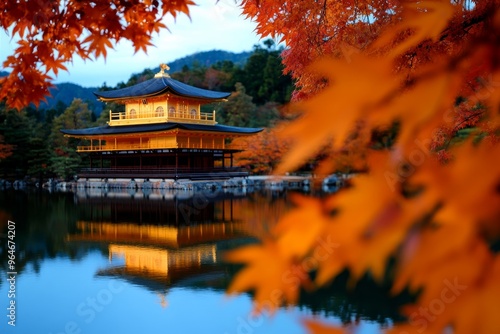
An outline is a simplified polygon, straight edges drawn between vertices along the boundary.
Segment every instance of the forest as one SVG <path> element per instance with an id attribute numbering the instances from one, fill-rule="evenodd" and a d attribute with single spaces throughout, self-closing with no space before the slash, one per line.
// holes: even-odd
<path id="1" fill-rule="evenodd" d="M 109 110 L 118 111 L 124 109 L 123 105 L 76 98 L 68 105 L 59 100 L 52 108 L 42 104 L 37 108 L 32 104 L 19 111 L 8 108 L 4 101 L 0 105 L 0 178 L 11 181 L 16 180 L 23 180 L 29 183 L 42 183 L 48 179 L 72 180 L 79 168 L 87 166 L 86 156 L 76 153 L 77 139 L 65 138 L 59 130 L 63 128 L 72 129 L 105 125 L 109 117 Z M 283 66 L 281 62 L 282 47 L 277 47 L 272 39 L 267 39 L 260 45 L 255 45 L 245 64 L 236 64 L 229 60 L 221 60 L 208 67 L 195 61 L 191 66 L 185 65 L 178 71 L 171 73 L 173 78 L 185 83 L 210 90 L 232 92 L 227 102 L 203 107 L 217 112 L 217 121 L 222 124 L 246 127 L 271 127 L 287 117 L 283 107 L 289 101 L 293 88 L 291 76 L 283 74 Z M 142 73 L 133 74 L 126 82 L 120 82 L 114 88 L 104 84 L 96 90 L 106 90 L 123 88 L 152 78 L 157 71 L 153 69 L 145 69 Z M 246 158 L 241 158 L 242 164 L 256 171 L 260 170 L 256 162 L 249 163 Z"/>

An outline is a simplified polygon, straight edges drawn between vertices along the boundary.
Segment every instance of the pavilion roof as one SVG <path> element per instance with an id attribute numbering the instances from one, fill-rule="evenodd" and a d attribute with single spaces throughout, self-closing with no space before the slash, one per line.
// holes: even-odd
<path id="1" fill-rule="evenodd" d="M 178 129 L 192 131 L 203 131 L 247 135 L 254 134 L 262 131 L 264 128 L 253 128 L 230 126 L 217 124 L 212 125 L 185 123 L 167 122 L 162 123 L 144 124 L 138 125 L 116 126 L 110 126 L 108 125 L 104 126 L 80 129 L 61 129 L 60 131 L 65 134 L 71 136 L 88 136 L 111 135 L 141 133 L 164 131 Z"/>
<path id="2" fill-rule="evenodd" d="M 143 98 L 152 97 L 168 93 L 182 97 L 193 98 L 215 101 L 221 101 L 228 97 L 231 93 L 223 92 L 219 92 L 203 89 L 185 84 L 170 77 L 166 76 L 159 76 L 126 88 L 114 90 L 93 92 L 101 101 L 107 101 L 120 100 L 134 98 Z"/>

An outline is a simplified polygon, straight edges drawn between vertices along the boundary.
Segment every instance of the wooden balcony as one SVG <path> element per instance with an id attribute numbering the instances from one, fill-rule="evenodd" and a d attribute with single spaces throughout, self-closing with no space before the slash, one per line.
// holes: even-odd
<path id="1" fill-rule="evenodd" d="M 211 140 L 207 140 L 207 141 L 199 143 L 174 143 L 171 145 L 155 145 L 148 141 L 143 143 L 133 144 L 124 144 L 116 143 L 102 144 L 79 146 L 77 148 L 77 152 L 85 152 L 128 151 L 144 150 L 155 149 L 173 149 L 177 148 L 186 149 L 225 149 L 226 147 L 222 141 L 222 144 L 218 144 Z"/>
<path id="2" fill-rule="evenodd" d="M 113 144 L 95 145 L 77 146 L 77 152 L 89 152 L 112 151 L 129 151 L 138 150 L 159 149 L 163 149 L 178 148 L 178 145 L 162 145 L 161 147 L 152 145 L 148 142 L 143 144 Z"/>
<path id="3" fill-rule="evenodd" d="M 108 124 L 112 126 L 129 125 L 135 125 L 157 123 L 168 122 L 187 123 L 215 125 L 217 123 L 215 120 L 216 113 L 215 110 L 212 112 L 207 112 L 193 113 L 181 111 L 169 112 L 136 112 L 132 113 L 118 112 L 114 112 L 110 111 L 110 118 Z"/>

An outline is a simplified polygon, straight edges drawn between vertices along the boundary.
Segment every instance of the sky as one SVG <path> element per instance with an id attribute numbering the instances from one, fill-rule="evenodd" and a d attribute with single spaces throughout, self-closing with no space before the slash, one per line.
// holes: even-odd
<path id="1" fill-rule="evenodd" d="M 67 65 L 69 72 L 62 71 L 54 81 L 55 83 L 70 82 L 86 87 L 94 87 L 101 86 L 104 82 L 109 86 L 113 86 L 120 82 L 126 82 L 132 74 L 141 72 L 146 68 L 155 68 L 161 63 L 168 63 L 196 52 L 215 50 L 222 50 L 236 52 L 251 51 L 254 45 L 260 43 L 260 38 L 254 31 L 256 24 L 248 19 L 241 15 L 241 10 L 234 0 L 194 0 L 199 6 L 190 6 L 191 21 L 185 14 L 178 15 L 176 20 L 169 16 L 164 21 L 170 31 L 164 30 L 159 34 L 154 34 L 153 41 L 154 46 L 149 48 L 147 55 L 141 50 L 135 54 L 131 43 L 127 41 L 122 41 L 109 51 L 106 60 L 101 58 L 96 61 L 84 61 L 80 58 L 75 58 L 72 64 Z M 5 32 L 0 32 L 0 59 L 2 63 L 15 47 L 15 41 L 11 41 Z"/>

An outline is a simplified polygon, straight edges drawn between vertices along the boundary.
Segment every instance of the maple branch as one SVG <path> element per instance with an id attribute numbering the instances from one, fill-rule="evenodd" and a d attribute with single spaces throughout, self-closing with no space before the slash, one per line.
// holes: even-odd
<path id="1" fill-rule="evenodd" d="M 467 33 L 475 24 L 483 23 L 495 13 L 491 5 L 490 7 L 485 7 L 485 10 L 477 16 L 472 17 L 465 21 L 460 21 L 456 23 L 456 24 L 452 26 L 448 26 L 442 33 L 439 39 L 440 42 L 446 39 L 453 30 L 459 27 Z"/>
<path id="2" fill-rule="evenodd" d="M 473 114 L 472 114 L 468 116 L 459 123 L 455 125 L 455 126 L 451 132 L 455 134 L 458 130 L 460 130 L 462 125 L 466 123 L 470 120 L 476 117 L 480 116 L 486 112 L 484 110 Z M 449 138 L 444 146 L 444 148 L 446 151 L 449 147 L 453 138 L 451 135 L 450 138 Z"/>

